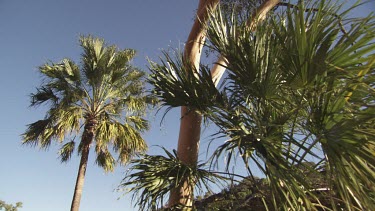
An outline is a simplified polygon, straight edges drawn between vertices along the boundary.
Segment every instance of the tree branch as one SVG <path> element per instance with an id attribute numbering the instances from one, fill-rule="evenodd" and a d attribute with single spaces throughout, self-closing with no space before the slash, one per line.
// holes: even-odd
<path id="1" fill-rule="evenodd" d="M 258 23 L 264 20 L 268 12 L 273 8 L 279 3 L 280 3 L 280 0 L 267 0 L 260 5 L 253 14 L 251 19 L 249 19 L 246 25 L 253 31 L 255 30 Z M 211 70 L 212 79 L 215 85 L 216 87 L 225 71 L 227 64 L 228 66 L 228 61 L 221 55 L 218 60 L 214 63 L 214 65 Z"/>
<path id="2" fill-rule="evenodd" d="M 342 21 L 341 17 L 337 14 L 333 13 L 328 13 L 338 19 L 338 23 L 340 27 L 340 29 L 345 36 L 348 36 L 348 34 L 345 29 L 343 24 Z M 279 6 L 285 6 L 291 8 L 295 8 L 299 9 L 300 8 L 296 5 L 290 3 L 284 2 L 280 2 L 276 5 Z M 320 10 L 316 8 L 307 8 L 303 11 L 308 12 L 319 12 Z"/>

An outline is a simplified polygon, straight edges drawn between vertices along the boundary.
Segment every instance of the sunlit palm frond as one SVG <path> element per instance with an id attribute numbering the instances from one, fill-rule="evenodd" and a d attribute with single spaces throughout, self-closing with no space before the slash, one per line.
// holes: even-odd
<path id="1" fill-rule="evenodd" d="M 118 153 L 118 161 L 122 164 L 127 164 L 131 157 L 145 152 L 148 148 L 146 143 L 141 136 L 141 132 L 148 129 L 148 123 L 144 120 L 138 116 L 132 117 L 126 117 L 135 121 L 135 122 L 130 125 L 126 123 L 123 124 L 118 122 L 112 121 L 106 121 L 102 120 L 98 125 L 96 132 L 96 136 L 97 144 L 102 145 L 107 145 L 111 143 L 113 146 L 114 151 Z"/>
<path id="2" fill-rule="evenodd" d="M 201 190 L 210 190 L 209 182 L 219 185 L 220 181 L 223 177 L 204 169 L 204 164 L 199 164 L 195 166 L 188 166 L 184 164 L 178 159 L 175 151 L 172 153 L 163 148 L 163 149 L 167 156 L 160 156 L 145 155 L 138 159 L 132 160 L 132 166 L 120 187 L 128 192 L 132 192 L 134 200 L 141 210 L 148 208 L 154 209 L 163 206 L 165 199 L 168 195 L 169 191 L 178 186 L 184 181 L 188 181 L 189 185 L 198 187 Z"/>
<path id="3" fill-rule="evenodd" d="M 312 5 L 318 8 L 306 8 L 301 1 L 296 7 L 287 9 L 285 15 L 269 19 L 257 27 L 256 32 L 250 32 L 232 16 L 227 16 L 214 12 L 208 30 L 210 41 L 209 47 L 224 56 L 228 61 L 227 68 L 229 72 L 225 92 L 228 100 L 223 107 L 215 108 L 209 117 L 230 139 L 215 151 L 214 156 L 227 155 L 228 164 L 237 152 L 246 164 L 255 164 L 269 179 L 276 205 L 309 210 L 324 206 L 354 209 L 372 208 L 375 202 L 369 196 L 364 199 L 354 196 L 365 195 L 365 190 L 370 191 L 368 177 L 373 178 L 374 168 L 370 163 L 374 163 L 370 147 L 374 140 L 368 127 L 373 121 L 373 115 L 363 115 L 362 112 L 369 109 L 373 103 L 373 83 L 367 79 L 373 77 L 373 56 L 369 53 L 375 50 L 373 39 L 374 26 L 371 17 L 352 23 L 348 32 L 341 29 L 344 16 L 338 13 L 338 8 L 324 2 Z M 335 190 L 330 194 L 333 199 L 330 205 L 320 205 L 317 196 L 309 190 L 309 185 L 305 183 L 304 176 L 293 167 L 309 160 L 309 156 L 333 166 L 327 177 Z M 329 141 L 320 138 L 329 134 Z M 353 178 L 359 178 L 356 182 Z"/>
<path id="4" fill-rule="evenodd" d="M 105 172 L 113 172 L 116 162 L 116 161 L 113 157 L 109 151 L 107 147 L 107 144 L 99 142 L 98 141 L 95 148 L 96 156 L 96 161 L 95 161 L 97 165 L 105 170 Z"/>
<path id="5" fill-rule="evenodd" d="M 113 171 L 116 163 L 115 157 L 111 154 L 114 152 L 119 154 L 119 162 L 124 165 L 133 156 L 145 152 L 147 146 L 140 133 L 148 129 L 148 123 L 143 117 L 148 106 L 148 99 L 145 95 L 143 77 L 145 73 L 133 67 L 129 62 L 135 55 L 135 51 L 131 49 L 120 50 L 115 46 L 108 46 L 103 39 L 86 36 L 82 36 L 79 41 L 83 50 L 80 66 L 69 59 L 65 59 L 58 63 L 47 63 L 38 68 L 44 79 L 35 94 L 31 94 L 31 106 L 47 105 L 46 117 L 29 125 L 23 136 L 23 143 L 46 149 L 51 145 L 52 141 L 56 141 L 62 145 L 64 141 L 71 140 L 60 147 L 59 154 L 62 162 L 68 161 L 75 149 L 75 135 L 81 135 L 81 140 L 77 148 L 78 153 L 81 157 L 75 192 L 72 203 L 72 210 L 78 210 L 82 189 L 77 184 L 83 184 L 84 177 L 89 156 L 90 146 L 95 144 L 96 164 L 106 172 Z M 113 151 L 107 149 L 113 145 Z M 128 121 L 126 117 L 132 115 Z"/>
<path id="6" fill-rule="evenodd" d="M 128 64 L 135 55 L 135 50 L 130 49 L 120 50 L 114 46 L 108 46 L 103 39 L 88 36 L 80 38 L 80 43 L 83 50 L 81 67 L 67 58 L 58 63 L 47 63 L 38 68 L 43 78 L 42 84 L 31 96 L 31 106 L 44 105 L 49 107 L 45 119 L 29 125 L 27 130 L 23 135 L 23 143 L 47 148 L 53 140 L 61 142 L 81 133 L 85 135 L 84 130 L 88 124 L 96 131 L 93 139 L 85 144 L 97 141 L 97 163 L 107 171 L 114 170 L 113 158 L 106 145 L 116 145 L 115 150 L 121 153 L 121 163 L 125 163 L 130 157 L 146 150 L 147 146 L 140 134 L 149 128 L 147 121 L 142 119 L 149 104 L 144 89 L 144 72 Z M 60 154 L 62 161 L 68 161 L 74 148 L 71 141 L 61 147 Z M 77 148 L 80 153 L 83 145 L 82 140 Z M 118 141 L 122 144 L 117 144 L 117 140 L 127 140 L 126 142 Z M 128 151 L 127 156 L 124 155 L 123 151 Z M 130 121 L 126 120 L 128 115 Z"/>
<path id="7" fill-rule="evenodd" d="M 183 106 L 187 106 L 190 108 L 204 113 L 207 109 L 206 108 L 222 102 L 220 93 L 219 92 L 212 81 L 208 67 L 202 65 L 199 70 L 192 70 L 191 65 L 187 65 L 182 56 L 181 53 L 175 53 L 174 57 L 164 52 L 165 59 L 159 64 L 152 62 L 149 64 L 151 65 L 150 69 L 152 73 L 151 78 L 147 81 L 154 86 L 153 93 L 156 97 L 160 99 L 162 106 L 174 107 Z"/>

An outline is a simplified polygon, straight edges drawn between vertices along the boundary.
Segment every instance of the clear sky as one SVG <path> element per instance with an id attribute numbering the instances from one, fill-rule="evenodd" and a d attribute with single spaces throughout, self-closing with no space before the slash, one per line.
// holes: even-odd
<path id="1" fill-rule="evenodd" d="M 185 42 L 193 22 L 194 14 L 199 0 L 109 0 L 105 1 L 95 0 L 0 0 L 0 87 L 0 199 L 9 203 L 24 202 L 21 210 L 32 211 L 69 211 L 79 162 L 79 158 L 75 156 L 66 164 L 60 164 L 57 153 L 59 146 L 55 145 L 51 146 L 48 152 L 21 145 L 21 134 L 26 130 L 26 125 L 44 117 L 45 110 L 41 106 L 39 109 L 29 108 L 29 95 L 40 82 L 40 77 L 37 73 L 37 67 L 50 60 L 57 62 L 66 56 L 78 62 L 81 50 L 78 44 L 78 38 L 80 34 L 86 35 L 90 34 L 104 38 L 108 43 L 116 45 L 121 48 L 132 48 L 138 50 L 138 55 L 133 64 L 147 70 L 146 56 L 156 61 L 161 54 L 160 50 L 170 47 L 177 48 Z M 123 196 L 115 190 L 123 178 L 126 168 L 120 166 L 112 173 L 105 174 L 103 170 L 94 165 L 94 158 L 90 157 L 81 204 L 81 211 L 126 210 L 133 210 L 129 196 Z M 160 126 L 161 112 L 155 117 L 151 114 L 149 118 L 153 127 L 144 137 L 150 146 L 155 145 L 162 145 L 170 149 L 175 148 L 179 126 L 178 122 L 179 110 L 174 108 L 166 117 L 165 121 Z M 375 1 L 373 0 L 359 11 L 358 14 L 367 14 L 375 9 Z M 161 151 L 155 147 L 150 147 L 150 154 L 156 154 Z"/>
<path id="2" fill-rule="evenodd" d="M 0 199 L 10 203 L 23 202 L 23 210 L 30 211 L 69 211 L 79 162 L 78 156 L 73 157 L 67 164 L 60 164 L 57 153 L 59 146 L 53 145 L 48 152 L 21 145 L 21 134 L 26 130 L 26 125 L 44 117 L 45 110 L 41 106 L 37 109 L 29 108 L 29 95 L 40 82 L 40 76 L 37 72 L 37 67 L 49 60 L 57 62 L 64 57 L 68 57 L 78 62 L 81 50 L 78 44 L 78 38 L 80 34 L 90 34 L 104 38 L 109 44 L 115 44 L 120 48 L 133 48 L 139 52 L 133 64 L 147 70 L 146 56 L 156 61 L 161 54 L 160 50 L 169 46 L 176 47 L 185 42 L 194 18 L 194 14 L 198 1 L 194 0 L 177 1 L 173 0 L 109 0 L 105 1 L 93 0 L 34 0 L 30 1 L 10 0 L 0 0 L 0 70 L 2 74 L 0 78 L 0 122 Z M 116 168 L 115 172 L 106 174 L 94 164 L 94 157 L 90 157 L 81 204 L 81 210 L 85 211 L 122 210 L 131 210 L 130 197 L 123 197 L 117 200 L 122 194 L 115 191 L 122 179 L 126 168 L 122 167 Z M 175 147 L 178 134 L 178 109 L 169 113 L 163 125 L 159 124 L 162 113 L 155 118 L 151 116 L 152 130 L 144 136 L 149 145 L 162 145 L 170 148 Z M 151 147 L 150 153 L 158 153 L 155 147 Z"/>

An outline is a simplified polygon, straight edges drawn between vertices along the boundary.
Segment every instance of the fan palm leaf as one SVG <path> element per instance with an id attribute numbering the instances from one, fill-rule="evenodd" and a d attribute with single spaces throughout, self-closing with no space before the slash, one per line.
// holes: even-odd
<path id="1" fill-rule="evenodd" d="M 76 143 L 75 137 L 80 135 L 81 139 L 78 145 L 78 153 L 82 156 L 71 210 L 78 210 L 80 196 L 75 196 L 81 192 L 90 146 L 95 142 L 96 164 L 106 171 L 113 171 L 116 163 L 114 153 L 119 154 L 118 159 L 119 163 L 126 164 L 131 157 L 147 150 L 147 145 L 140 134 L 149 128 L 147 121 L 143 117 L 151 99 L 144 95 L 144 85 L 143 81 L 144 73 L 128 63 L 135 55 L 135 51 L 131 49 L 120 50 L 115 46 L 108 46 L 103 39 L 83 36 L 79 40 L 83 51 L 80 66 L 69 59 L 65 59 L 58 63 L 49 62 L 39 67 L 39 71 L 43 78 L 42 84 L 31 96 L 31 106 L 46 105 L 48 109 L 45 118 L 29 125 L 23 136 L 23 143 L 47 149 L 53 141 L 57 141 L 63 145 L 59 152 L 62 162 L 68 161 L 75 149 Z M 109 150 L 109 146 L 113 146 L 113 150 Z"/>

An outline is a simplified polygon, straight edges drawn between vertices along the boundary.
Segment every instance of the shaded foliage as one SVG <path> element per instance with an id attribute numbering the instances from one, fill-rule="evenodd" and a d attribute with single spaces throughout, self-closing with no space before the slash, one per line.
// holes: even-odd
<path id="1" fill-rule="evenodd" d="M 266 179 L 248 177 L 237 183 L 227 187 L 217 194 L 210 193 L 203 198 L 198 196 L 195 202 L 196 210 L 208 211 L 211 210 L 218 210 L 255 211 L 267 210 L 266 207 L 270 210 L 276 210 L 272 203 L 272 195 L 269 183 Z M 324 175 L 324 168 L 317 172 L 309 170 L 311 168 L 316 165 L 313 163 L 305 163 L 297 168 L 301 168 L 305 174 L 305 179 L 312 184 L 313 191 L 317 192 L 318 199 L 325 207 L 330 207 L 330 198 L 326 194 L 328 189 L 328 185 Z M 336 202 L 339 206 L 341 202 L 337 201 Z"/>

